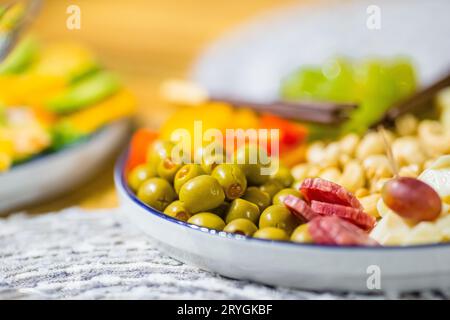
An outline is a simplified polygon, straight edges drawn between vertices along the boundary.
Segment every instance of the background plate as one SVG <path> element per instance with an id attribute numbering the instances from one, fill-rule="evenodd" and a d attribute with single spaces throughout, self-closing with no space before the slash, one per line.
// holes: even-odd
<path id="1" fill-rule="evenodd" d="M 92 136 L 86 141 L 51 154 L 42 156 L 14 167 L 9 171 L 0 175 L 0 216 L 12 210 L 37 201 L 41 201 L 61 194 L 70 190 L 92 177 L 98 168 L 104 164 L 124 142 L 129 132 L 129 120 L 123 120 L 107 126 L 102 130 Z"/>
<path id="2" fill-rule="evenodd" d="M 310 6 L 305 4 L 284 9 L 271 13 L 245 25 L 216 42 L 202 54 L 193 69 L 192 75 L 193 79 L 206 87 L 213 94 L 219 96 L 229 96 L 260 101 L 271 100 L 277 97 L 280 80 L 298 67 L 305 64 L 321 64 L 328 59 L 337 55 L 342 55 L 355 58 L 365 58 L 373 56 L 389 57 L 403 55 L 411 57 L 417 69 L 421 85 L 426 85 L 450 71 L 450 1 L 446 0 L 425 1 L 421 0 L 380 0 L 375 3 L 381 10 L 381 30 L 371 30 L 367 28 L 366 23 L 369 16 L 366 9 L 375 2 L 363 0 L 359 1 L 319 1 Z"/>

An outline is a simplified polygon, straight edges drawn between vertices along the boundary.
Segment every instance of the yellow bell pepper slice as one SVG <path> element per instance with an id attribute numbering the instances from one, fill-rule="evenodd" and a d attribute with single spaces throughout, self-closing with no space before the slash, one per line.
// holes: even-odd
<path id="1" fill-rule="evenodd" d="M 66 82 L 62 77 L 27 74 L 21 75 L 8 75 L 0 76 L 0 101 L 4 104 L 10 106 L 37 105 L 43 105 L 46 100 L 58 93 L 62 92 L 66 86 Z"/>
<path id="2" fill-rule="evenodd" d="M 61 119 L 80 133 L 85 134 L 93 133 L 94 131 L 107 124 L 125 117 L 133 115 L 136 109 L 136 101 L 134 96 L 128 91 L 122 90 L 106 100 L 90 107 L 76 112 Z"/>

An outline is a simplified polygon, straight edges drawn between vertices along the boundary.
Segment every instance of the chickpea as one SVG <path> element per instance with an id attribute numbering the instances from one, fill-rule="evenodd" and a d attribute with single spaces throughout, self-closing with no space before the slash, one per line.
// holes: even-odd
<path id="1" fill-rule="evenodd" d="M 339 142 L 339 146 L 341 153 L 345 154 L 349 156 L 353 156 L 360 141 L 360 137 L 356 134 L 352 133 L 348 134 L 342 138 Z"/>
<path id="2" fill-rule="evenodd" d="M 365 186 L 365 178 L 364 171 L 360 163 L 355 160 L 348 162 L 344 168 L 342 175 L 339 179 L 338 183 L 344 187 L 351 192 L 353 192 Z"/>
<path id="3" fill-rule="evenodd" d="M 335 167 L 329 167 L 331 168 L 324 169 L 319 175 L 320 178 L 337 183 L 339 180 L 341 176 L 341 173 L 339 169 Z"/>
<path id="4" fill-rule="evenodd" d="M 363 207 L 365 212 L 370 215 L 376 218 L 380 218 L 380 215 L 377 208 L 377 204 L 379 200 L 381 197 L 380 193 L 375 193 L 370 195 L 369 195 L 359 198 L 359 200 Z"/>
<path id="5" fill-rule="evenodd" d="M 412 164 L 422 165 L 426 159 L 425 154 L 424 154 L 417 138 L 410 136 L 405 137 L 401 137 L 395 140 L 392 145 L 393 154 L 394 158 L 400 166 Z"/>
<path id="6" fill-rule="evenodd" d="M 337 167 L 339 163 L 339 159 L 340 151 L 339 144 L 336 142 L 332 142 L 334 143 L 330 143 L 324 150 L 324 153 L 323 158 L 320 164 L 323 168 L 330 167 Z"/>
<path id="7" fill-rule="evenodd" d="M 315 142 L 308 146 L 307 150 L 306 151 L 306 158 L 309 163 L 317 164 L 322 162 L 325 156 L 325 143 L 321 141 L 317 141 L 319 142 Z"/>
<path id="8" fill-rule="evenodd" d="M 308 173 L 311 165 L 304 163 L 294 166 L 291 170 L 291 173 L 295 180 L 298 181 L 302 181 L 308 177 Z"/>
<path id="9" fill-rule="evenodd" d="M 436 157 L 440 155 L 450 153 L 450 129 L 446 129 L 440 122 L 431 120 L 423 120 L 419 125 L 418 132 L 419 140 L 429 156 Z"/>
<path id="10" fill-rule="evenodd" d="M 314 166 L 311 166 L 308 172 L 308 178 L 314 178 L 318 177 L 322 169 L 321 166 L 316 165 L 312 165 Z"/>
<path id="11" fill-rule="evenodd" d="M 399 176 L 406 177 L 410 177 L 415 178 L 419 176 L 420 172 L 420 166 L 416 164 L 410 164 L 412 165 L 405 166 L 400 168 L 399 172 Z"/>
<path id="12" fill-rule="evenodd" d="M 395 120 L 395 125 L 397 133 L 401 136 L 407 136 L 416 134 L 419 122 L 417 118 L 413 115 L 411 114 L 407 114 Z"/>
<path id="13" fill-rule="evenodd" d="M 359 188 L 359 189 L 355 191 L 355 196 L 358 198 L 364 197 L 369 195 L 370 193 L 368 189 L 364 187 L 363 188 Z"/>
<path id="14" fill-rule="evenodd" d="M 370 192 L 373 193 L 380 193 L 384 185 L 387 181 L 391 180 L 391 178 L 382 178 L 378 179 L 375 179 L 370 182 Z"/>
<path id="15" fill-rule="evenodd" d="M 371 133 L 366 134 L 358 146 L 356 150 L 356 157 L 361 160 L 366 158 L 371 155 L 378 154 L 384 154 L 385 150 L 384 143 L 382 137 L 378 133 L 374 132 L 369 132 Z"/>
<path id="16" fill-rule="evenodd" d="M 305 163 L 294 166 L 291 170 L 291 173 L 295 180 L 296 181 L 300 181 L 300 182 L 307 178 L 313 178 L 318 177 L 322 169 L 319 165 Z"/>
<path id="17" fill-rule="evenodd" d="M 350 156 L 347 154 L 343 153 L 339 155 L 339 164 L 341 168 L 345 167 L 345 166 L 348 162 L 352 160 L 351 156 Z"/>
<path id="18" fill-rule="evenodd" d="M 385 177 L 393 177 L 393 172 L 390 164 L 388 158 L 384 155 L 378 154 L 380 155 L 371 155 L 366 158 L 362 163 L 364 169 L 366 174 L 366 176 L 369 180 L 382 178 Z"/>

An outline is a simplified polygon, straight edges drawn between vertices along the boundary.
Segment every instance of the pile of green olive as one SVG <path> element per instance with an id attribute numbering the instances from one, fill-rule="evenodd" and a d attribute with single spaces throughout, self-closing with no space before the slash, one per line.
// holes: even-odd
<path id="1" fill-rule="evenodd" d="M 130 187 L 141 201 L 153 208 L 169 216 L 201 227 L 263 239 L 276 240 L 291 240 L 297 242 L 312 242 L 307 228 L 283 204 L 284 198 L 288 195 L 301 196 L 298 190 L 292 188 L 294 181 L 290 171 L 287 167 L 280 165 L 277 171 L 270 175 L 262 175 L 261 170 L 261 163 L 249 164 L 244 161 L 232 161 L 232 163 L 216 163 L 217 155 L 210 157 L 204 157 L 201 164 L 188 163 L 184 164 L 174 163 L 170 157 L 172 144 L 166 141 L 157 141 L 150 147 L 147 158 L 147 163 L 139 165 L 130 171 L 127 178 Z M 253 146 L 246 145 L 235 152 L 233 159 L 247 157 Z"/>

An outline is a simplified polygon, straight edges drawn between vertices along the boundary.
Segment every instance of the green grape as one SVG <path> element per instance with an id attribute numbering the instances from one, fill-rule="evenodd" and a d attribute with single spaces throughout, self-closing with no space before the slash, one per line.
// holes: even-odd
<path id="1" fill-rule="evenodd" d="M 287 100 L 293 100 L 310 99 L 318 101 L 353 102 L 358 104 L 359 108 L 353 111 L 349 120 L 340 127 L 331 128 L 315 124 L 309 124 L 311 139 L 324 138 L 341 133 L 356 132 L 363 133 L 372 124 L 379 120 L 390 107 L 400 100 L 412 94 L 416 88 L 416 75 L 412 65 L 408 59 L 402 57 L 393 59 L 371 59 L 355 63 L 345 58 L 338 58 L 329 60 L 321 67 L 308 66 L 300 68 L 285 79 L 282 83 L 280 93 L 281 97 Z"/>
<path id="2" fill-rule="evenodd" d="M 321 71 L 315 68 L 311 67 L 303 67 L 284 80 L 281 93 L 282 97 L 288 100 L 295 100 L 306 97 L 313 98 L 317 96 L 318 92 L 320 92 L 320 87 L 327 81 Z"/>

